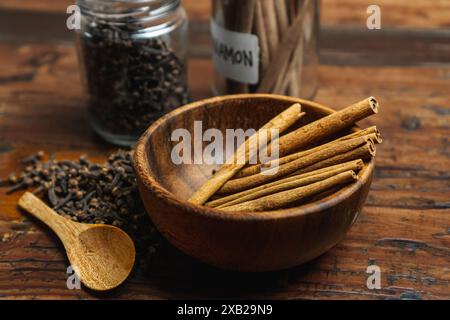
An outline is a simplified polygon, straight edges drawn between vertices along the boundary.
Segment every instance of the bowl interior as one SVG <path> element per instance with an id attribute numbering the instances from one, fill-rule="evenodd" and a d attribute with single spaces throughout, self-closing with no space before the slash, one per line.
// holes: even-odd
<path id="1" fill-rule="evenodd" d="M 254 95 L 242 97 L 238 96 L 222 97 L 218 99 L 204 100 L 179 109 L 162 118 L 150 128 L 151 132 L 146 150 L 150 173 L 159 184 L 173 194 L 178 199 L 185 200 L 207 180 L 220 165 L 203 163 L 194 163 L 194 148 L 204 148 L 211 143 L 201 138 L 207 129 L 218 129 L 224 136 L 224 148 L 226 144 L 226 129 L 253 129 L 257 130 L 268 121 L 294 103 L 299 101 L 302 105 L 302 109 L 306 114 L 291 130 L 322 117 L 333 111 L 309 101 L 279 96 Z M 171 156 L 175 146 L 180 144 L 180 139 L 171 138 L 177 128 L 179 133 L 185 134 L 189 133 L 191 139 L 185 143 L 190 146 L 190 155 L 191 163 L 175 164 Z M 189 156 L 189 149 L 185 148 L 186 152 Z"/>

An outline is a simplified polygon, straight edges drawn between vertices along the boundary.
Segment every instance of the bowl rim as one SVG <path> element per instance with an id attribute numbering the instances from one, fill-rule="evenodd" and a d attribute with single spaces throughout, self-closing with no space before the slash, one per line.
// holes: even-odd
<path id="1" fill-rule="evenodd" d="M 312 214 L 335 206 L 339 203 L 344 201 L 362 188 L 364 184 L 368 182 L 374 170 L 374 158 L 371 159 L 358 174 L 359 179 L 356 182 L 346 186 L 336 192 L 329 195 L 317 202 L 307 203 L 295 207 L 266 211 L 251 212 L 249 211 L 235 211 L 231 212 L 200 205 L 193 204 L 185 200 L 177 198 L 174 194 L 161 185 L 154 177 L 149 168 L 146 150 L 150 136 L 155 132 L 157 128 L 169 119 L 173 117 L 193 109 L 200 108 L 207 104 L 211 104 L 222 101 L 232 99 L 276 99 L 284 102 L 306 104 L 310 106 L 321 110 L 329 114 L 337 111 L 330 108 L 309 100 L 294 97 L 272 94 L 233 94 L 203 99 L 182 106 L 168 113 L 152 123 L 139 139 L 135 147 L 133 164 L 137 174 L 137 178 L 143 185 L 147 189 L 153 194 L 169 206 L 174 206 L 183 211 L 190 212 L 211 218 L 216 218 L 222 220 L 248 220 L 252 221 L 259 220 L 270 220 L 297 217 Z M 350 129 L 357 130 L 362 130 L 356 125 Z"/>

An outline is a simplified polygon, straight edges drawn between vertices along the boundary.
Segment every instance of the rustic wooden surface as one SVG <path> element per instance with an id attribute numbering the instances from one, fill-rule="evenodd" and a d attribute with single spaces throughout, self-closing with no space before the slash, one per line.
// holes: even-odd
<path id="1" fill-rule="evenodd" d="M 19 194 L 8 196 L 0 188 L 0 299 L 39 298 L 77 299 L 94 298 L 257 298 L 370 299 L 450 299 L 450 44 L 448 15 L 450 3 L 446 1 L 381 1 L 387 8 L 383 12 L 387 26 L 400 28 L 367 31 L 361 22 L 367 1 L 357 0 L 335 1 L 323 0 L 324 28 L 321 46 L 320 88 L 316 98 L 318 102 L 339 108 L 370 95 L 378 97 L 382 108 L 378 116 L 363 123 L 377 125 L 383 133 L 384 144 L 378 148 L 376 172 L 368 200 L 358 221 L 340 244 L 319 258 L 303 266 L 284 271 L 261 274 L 244 274 L 224 272 L 204 265 L 185 256 L 167 245 L 156 254 L 150 273 L 133 277 L 117 290 L 105 295 L 98 295 L 86 290 L 67 290 L 66 285 L 68 263 L 58 240 L 42 225 L 19 212 L 15 207 Z M 4 0 L 0 5 L 0 160 L 0 177 L 16 169 L 20 158 L 39 149 L 57 153 L 59 158 L 75 158 L 84 153 L 101 162 L 114 147 L 105 144 L 94 135 L 84 116 L 76 58 L 71 34 L 64 30 L 65 1 L 34 1 Z M 204 1 L 184 1 L 190 8 L 195 45 L 190 62 L 190 82 L 195 99 L 209 96 L 212 71 L 209 55 L 207 28 L 208 5 Z M 369 290 L 366 286 L 366 267 L 376 263 L 382 270 L 382 290 Z M 29 18 L 17 22 L 17 17 Z"/>
<path id="2" fill-rule="evenodd" d="M 447 0 L 416 0 L 412 1 L 408 0 L 378 0 L 375 2 L 368 0 L 322 0 L 322 20 L 324 24 L 341 24 L 364 25 L 367 17 L 366 11 L 368 6 L 372 4 L 377 4 L 383 10 L 383 25 L 386 26 L 423 28 L 440 27 L 450 27 L 450 6 Z M 74 0 L 2 0 L 0 4 L 0 8 L 5 9 L 60 13 L 66 11 L 67 7 L 75 2 Z M 209 20 L 211 0 L 182 0 L 183 5 L 187 8 L 190 18 L 204 21 Z"/>

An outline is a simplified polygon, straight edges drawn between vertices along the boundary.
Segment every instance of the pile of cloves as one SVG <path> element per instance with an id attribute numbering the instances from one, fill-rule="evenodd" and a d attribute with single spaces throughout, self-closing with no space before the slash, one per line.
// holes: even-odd
<path id="1" fill-rule="evenodd" d="M 4 184 L 10 185 L 6 193 L 10 193 L 23 189 L 34 188 L 33 193 L 39 196 L 59 214 L 75 221 L 85 223 L 100 223 L 113 225 L 121 228 L 131 236 L 136 244 L 137 254 L 142 266 L 146 266 L 155 250 L 161 242 L 161 237 L 152 224 L 145 210 L 137 189 L 135 173 L 132 164 L 132 152 L 120 150 L 110 155 L 106 163 L 102 164 L 96 164 L 89 161 L 85 156 L 81 156 L 77 161 L 52 159 L 44 161 L 44 152 L 40 151 L 33 155 L 24 158 L 21 162 L 24 167 L 23 171 L 18 174 L 12 173 Z"/>

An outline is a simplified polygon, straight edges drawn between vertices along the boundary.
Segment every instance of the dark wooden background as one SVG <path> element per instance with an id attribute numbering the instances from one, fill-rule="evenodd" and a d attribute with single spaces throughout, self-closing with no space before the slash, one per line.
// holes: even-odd
<path id="1" fill-rule="evenodd" d="M 385 143 L 378 149 L 376 174 L 369 197 L 360 218 L 340 244 L 316 260 L 294 269 L 264 274 L 244 274 L 223 272 L 194 261 L 168 246 L 157 253 L 150 274 L 134 276 L 117 290 L 105 295 L 97 295 L 85 290 L 67 290 L 66 285 L 66 260 L 60 243 L 46 228 L 22 215 L 16 208 L 17 195 L 5 196 L 0 188 L 0 299 L 47 298 L 133 298 L 156 299 L 173 298 L 402 299 L 450 299 L 450 1 L 408 0 L 381 0 L 383 30 L 370 32 L 365 28 L 366 8 L 372 2 L 361 0 L 323 0 L 320 81 L 316 101 L 339 108 L 370 95 L 376 96 L 381 102 L 381 113 L 363 124 L 376 124 L 382 131 Z M 65 11 L 71 0 L 2 0 L 0 4 L 0 176 L 4 177 L 17 168 L 19 159 L 39 149 L 56 153 L 59 158 L 76 158 L 83 153 L 100 162 L 114 147 L 105 144 L 94 135 L 85 118 L 72 33 L 65 29 Z M 184 0 L 191 19 L 192 41 L 190 64 L 190 82 L 195 99 L 210 96 L 212 72 L 208 34 L 209 0 Z M 378 265 L 382 272 L 382 290 L 369 290 L 366 286 L 366 267 L 372 264 Z"/>

